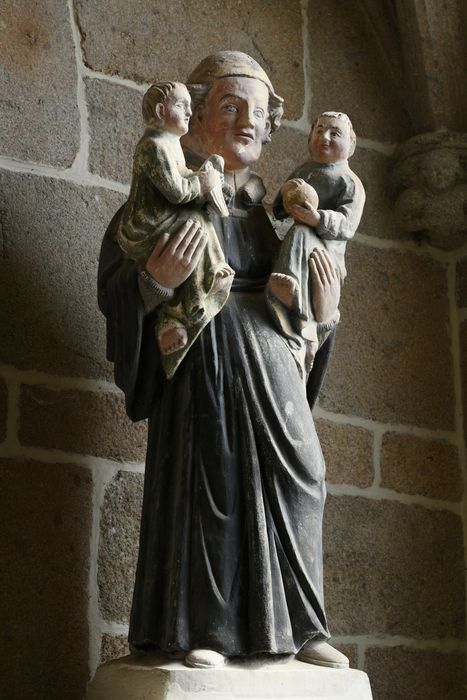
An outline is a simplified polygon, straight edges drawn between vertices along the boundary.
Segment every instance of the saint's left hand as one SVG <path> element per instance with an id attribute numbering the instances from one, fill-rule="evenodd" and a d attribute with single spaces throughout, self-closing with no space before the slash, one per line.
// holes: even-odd
<path id="1" fill-rule="evenodd" d="M 332 320 L 338 308 L 340 297 L 341 287 L 339 275 L 328 252 L 323 249 L 315 249 L 309 259 L 310 272 L 312 281 L 312 302 L 315 319 L 320 323 L 325 323 Z"/>

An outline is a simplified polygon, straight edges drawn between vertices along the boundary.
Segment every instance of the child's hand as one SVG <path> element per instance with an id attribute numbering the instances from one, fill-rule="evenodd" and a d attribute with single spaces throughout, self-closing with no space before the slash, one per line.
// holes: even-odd
<path id="1" fill-rule="evenodd" d="M 306 224 L 311 227 L 316 227 L 320 223 L 321 217 L 319 213 L 315 208 L 310 205 L 307 206 L 307 208 L 299 205 L 293 205 L 291 208 L 291 213 L 293 217 L 297 222 Z"/>
<path id="2" fill-rule="evenodd" d="M 205 171 L 202 171 L 197 174 L 200 180 L 201 192 L 203 195 L 209 192 L 217 186 L 222 187 L 223 181 L 223 177 L 216 169 L 212 168 Z"/>

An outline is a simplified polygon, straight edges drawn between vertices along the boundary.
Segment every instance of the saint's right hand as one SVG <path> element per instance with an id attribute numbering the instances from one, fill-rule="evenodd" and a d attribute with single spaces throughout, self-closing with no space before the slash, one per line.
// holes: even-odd
<path id="1" fill-rule="evenodd" d="M 170 236 L 166 233 L 161 236 L 149 257 L 145 266 L 146 270 L 161 286 L 174 289 L 180 286 L 189 276 L 196 266 L 207 242 L 207 238 L 198 222 L 189 220 L 175 233 Z"/>

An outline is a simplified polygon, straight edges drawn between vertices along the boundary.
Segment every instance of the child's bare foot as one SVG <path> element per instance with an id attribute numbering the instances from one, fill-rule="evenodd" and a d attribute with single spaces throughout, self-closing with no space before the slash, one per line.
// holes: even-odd
<path id="1" fill-rule="evenodd" d="M 188 338 L 187 332 L 184 327 L 178 327 L 170 328 L 162 333 L 159 337 L 159 344 L 162 354 L 167 355 L 172 353 L 182 348 L 187 344 Z"/>
<path id="2" fill-rule="evenodd" d="M 226 264 L 215 273 L 215 277 L 214 282 L 212 287 L 212 291 L 215 292 L 223 290 L 227 288 L 231 283 L 235 272 L 230 266 Z"/>
<path id="3" fill-rule="evenodd" d="M 291 276 L 280 273 L 271 273 L 269 280 L 269 287 L 274 296 L 278 299 L 288 308 L 292 308 L 298 292 L 298 284 Z"/>

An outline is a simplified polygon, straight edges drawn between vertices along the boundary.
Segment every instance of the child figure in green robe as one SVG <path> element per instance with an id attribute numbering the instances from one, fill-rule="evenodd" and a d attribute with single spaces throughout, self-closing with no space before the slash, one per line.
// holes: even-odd
<path id="1" fill-rule="evenodd" d="M 118 242 L 128 257 L 144 264 L 159 239 L 164 233 L 174 234 L 188 219 L 200 223 L 207 240 L 202 256 L 190 277 L 161 308 L 157 334 L 165 373 L 170 378 L 200 332 L 219 311 L 227 300 L 235 272 L 226 263 L 213 225 L 206 210 L 208 203 L 222 216 L 227 216 L 228 212 L 222 192 L 223 172 L 223 159 L 219 156 L 211 156 L 196 173 L 187 168 L 179 138 L 187 132 L 191 111 L 191 98 L 185 85 L 177 82 L 161 82 L 151 86 L 143 98 L 143 113 L 146 129 L 136 148 L 129 198 L 125 206 L 118 235 Z"/>

